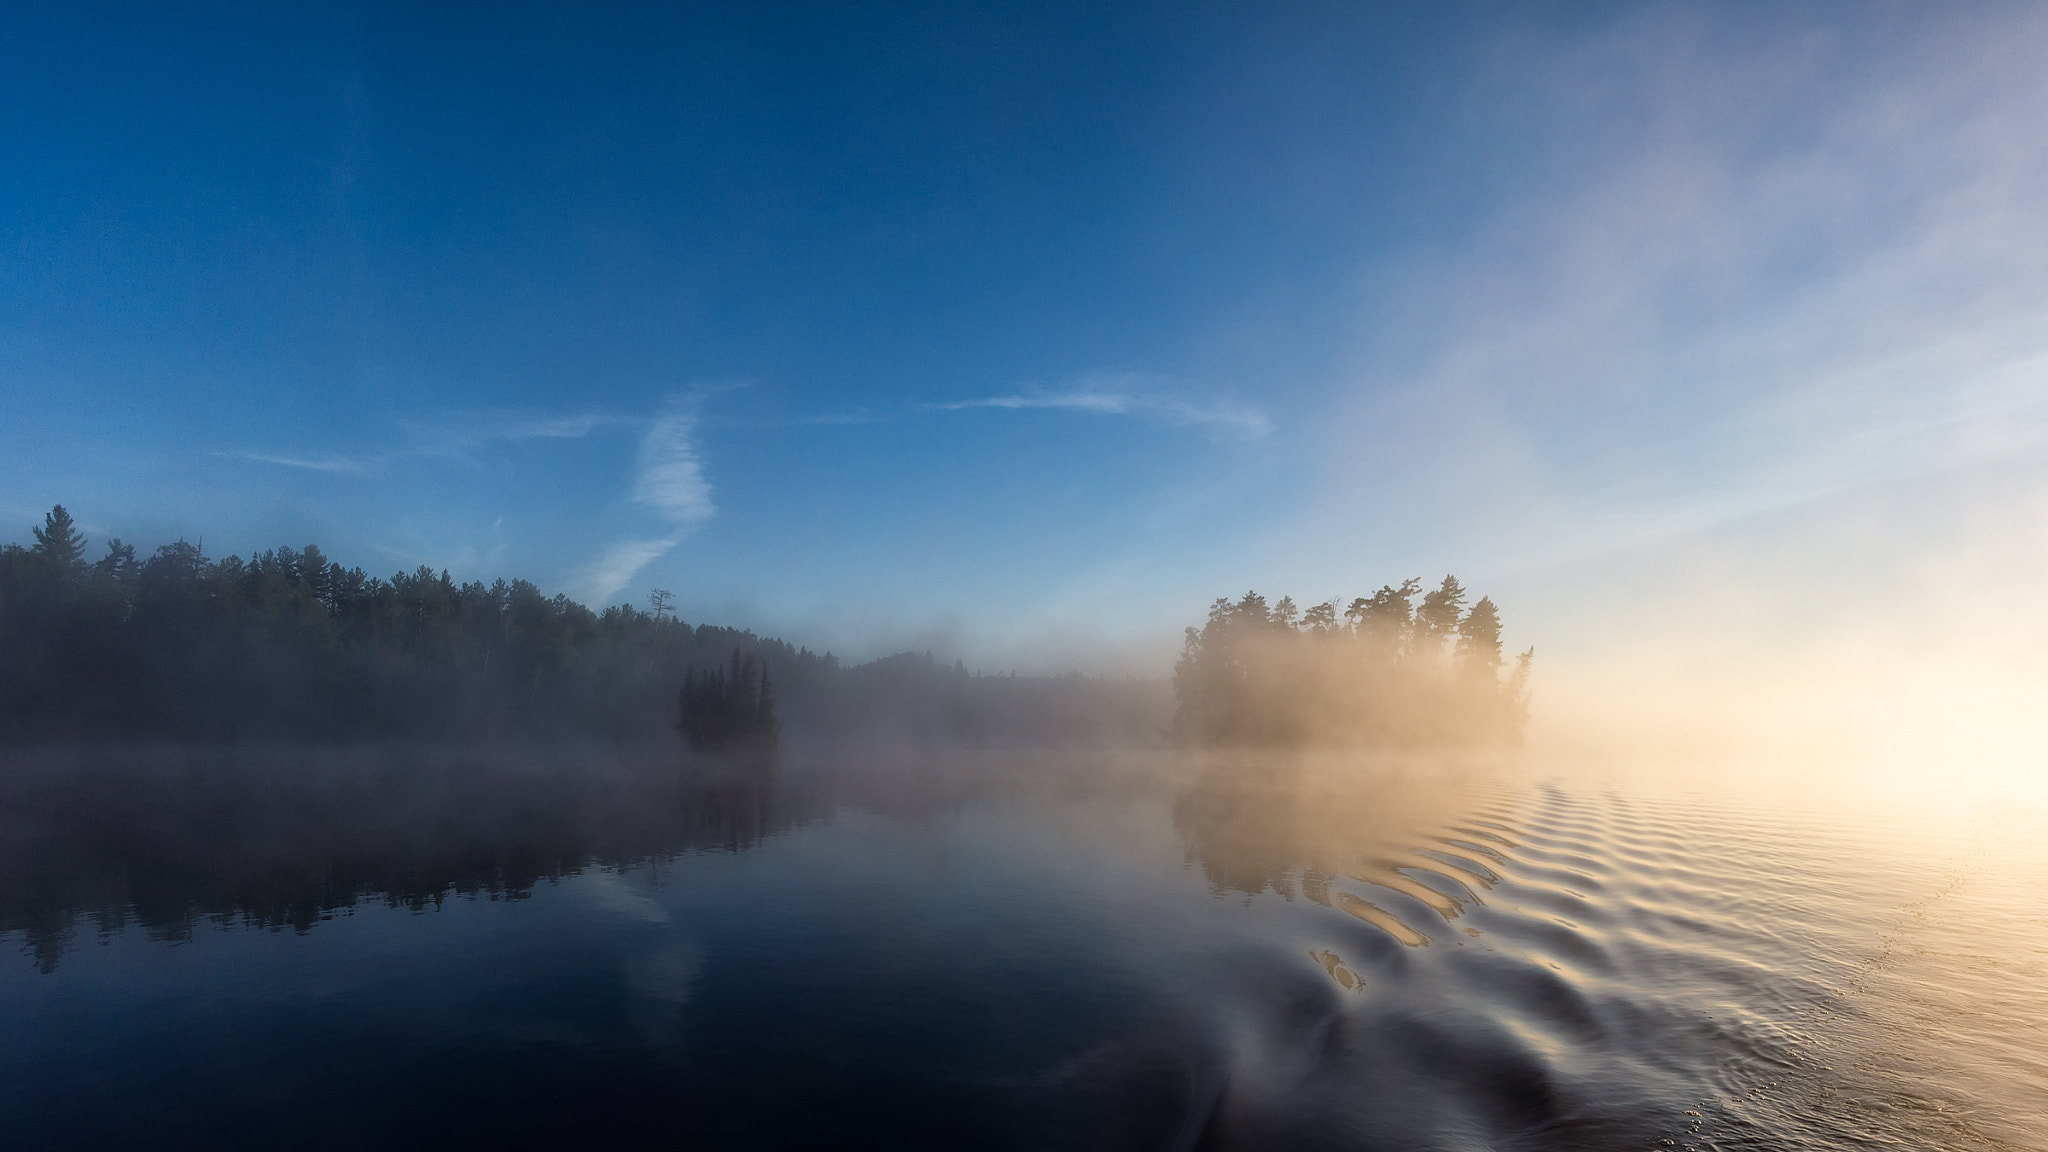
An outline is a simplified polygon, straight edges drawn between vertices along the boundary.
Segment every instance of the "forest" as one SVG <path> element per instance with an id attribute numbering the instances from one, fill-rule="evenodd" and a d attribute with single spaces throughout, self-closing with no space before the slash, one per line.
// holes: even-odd
<path id="1" fill-rule="evenodd" d="M 494 736 L 673 737 L 679 727 L 694 746 L 724 743 L 747 724 L 757 745 L 777 730 L 840 741 L 935 742 L 972 746 L 1141 743 L 1157 739 L 1163 708 L 1156 684 L 1077 677 L 983 676 L 914 652 L 844 668 L 836 657 L 740 629 L 680 621 L 657 595 L 648 612 L 621 604 L 596 611 L 523 580 L 460 583 L 424 567 L 382 578 L 331 559 L 315 545 L 212 558 L 182 539 L 143 555 L 117 538 L 103 541 L 98 557 L 61 504 L 32 529 L 32 543 L 0 546 L 0 740 L 16 743 L 82 738 L 275 739 L 347 740 Z"/>
<path id="2" fill-rule="evenodd" d="M 1511 669 L 1504 667 L 1501 615 L 1490 597 L 1467 606 L 1468 593 L 1455 577 L 1448 575 L 1426 594 L 1418 578 L 1342 604 L 1336 599 L 1301 609 L 1286 596 L 1273 605 L 1256 592 L 1215 601 L 1202 628 L 1189 627 L 1174 675 L 1176 742 L 1184 746 L 1274 746 L 1435 747 L 1519 743 L 1528 712 L 1528 677 L 1534 649 L 1522 652 Z"/>
<path id="3" fill-rule="evenodd" d="M 1515 743 L 1526 719 L 1530 651 L 1505 667 L 1498 609 L 1488 597 L 1473 603 L 1453 576 L 1427 592 L 1413 579 L 1344 604 L 1334 600 L 1306 608 L 1256 595 L 1216 600 L 1202 628 L 1188 628 L 1168 699 L 1161 683 L 1080 676 L 987 676 L 911 651 L 856 665 L 747 630 L 679 621 L 658 592 L 648 612 L 623 604 L 596 611 L 523 580 L 460 583 L 424 567 L 382 578 L 331 559 L 315 545 L 214 558 L 182 539 L 143 555 L 118 539 L 104 540 L 98 557 L 61 504 L 31 530 L 32 543 L 0 545 L 0 740 L 16 743 L 80 738 L 273 739 L 346 740 L 507 735 L 639 738 L 678 733 L 691 748 L 774 747 L 785 728 L 800 738 L 977 747 L 1139 746 L 1169 734 L 1179 746 L 1445 746 Z"/>
<path id="4" fill-rule="evenodd" d="M 728 668 L 687 669 L 678 698 L 678 727 L 687 743 L 697 751 L 772 751 L 779 741 L 779 725 L 775 710 L 773 680 L 756 655 L 735 648 Z"/>

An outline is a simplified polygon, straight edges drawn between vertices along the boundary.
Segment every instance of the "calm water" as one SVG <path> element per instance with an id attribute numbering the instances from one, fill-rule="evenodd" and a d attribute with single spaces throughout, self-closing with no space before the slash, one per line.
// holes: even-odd
<path id="1" fill-rule="evenodd" d="M 2048 837 L 2010 814 L 1944 822 L 1806 812 L 1670 793 L 1493 780 L 1452 766 L 1299 759 L 1096 761 L 994 756 L 685 770 L 666 753 L 268 751 L 15 757 L 0 781 L 0 924 L 11 947 L 0 983 L 0 1128 L 11 1147 L 484 1146 L 1119 1148 L 2048 1148 Z"/>

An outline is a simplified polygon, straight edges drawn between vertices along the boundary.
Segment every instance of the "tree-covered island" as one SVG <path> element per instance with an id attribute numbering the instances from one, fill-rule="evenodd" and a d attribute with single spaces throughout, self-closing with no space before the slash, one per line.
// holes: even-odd
<path id="1" fill-rule="evenodd" d="M 1500 615 L 1489 597 L 1466 608 L 1467 592 L 1454 577 L 1449 576 L 1426 594 L 1417 578 L 1344 604 L 1334 599 L 1302 610 L 1288 597 L 1272 604 L 1255 592 L 1215 601 L 1202 628 L 1186 628 L 1184 647 L 1174 673 L 1176 742 L 1186 746 L 1280 746 L 1335 745 L 1370 747 L 1467 746 L 1518 742 L 1527 716 L 1528 673 L 1534 649 L 1522 652 L 1511 669 L 1504 669 Z"/>
<path id="2" fill-rule="evenodd" d="M 678 698 L 678 729 L 692 748 L 700 752 L 723 751 L 772 751 L 780 740 L 773 684 L 767 669 L 755 655 L 735 647 L 728 668 L 687 669 Z"/>

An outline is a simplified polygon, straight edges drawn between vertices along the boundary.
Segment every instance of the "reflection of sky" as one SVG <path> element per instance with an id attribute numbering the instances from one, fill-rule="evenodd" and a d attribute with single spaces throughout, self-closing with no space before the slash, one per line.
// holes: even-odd
<path id="1" fill-rule="evenodd" d="M 1797 14 L 1613 9 L 1599 16 L 1256 8 L 1199 18 L 1118 8 L 972 16 L 938 5 L 929 12 L 519 17 L 488 26 L 393 9 L 306 16 L 52 10 L 19 19 L 1 50 L 0 385 L 0 514 L 13 536 L 59 499 L 98 537 L 202 536 L 210 553 L 311 541 L 379 573 L 426 562 L 466 578 L 524 574 L 593 601 L 676 588 L 690 618 L 734 619 L 859 654 L 899 641 L 958 648 L 983 662 L 1097 660 L 1133 643 L 1147 665 L 1211 596 L 1253 585 L 1313 599 L 1450 568 L 1509 602 L 1510 639 L 1553 650 L 1576 619 L 1615 607 L 1601 576 L 1683 540 L 1725 564 L 1666 563 L 1660 580 L 1744 570 L 1727 557 L 1771 556 L 1770 583 L 1857 576 L 1871 597 L 1944 596 L 1937 586 L 1867 578 L 1907 533 L 1940 529 L 1957 552 L 2037 529 L 2048 305 L 2041 217 L 2048 90 L 2029 57 L 2041 17 L 2015 6 L 1956 14 L 1811 5 Z"/>
<path id="2" fill-rule="evenodd" d="M 160 1141 L 168 1130 L 227 1146 L 269 1146 L 312 1123 L 316 1143 L 430 1143 L 447 1126 L 494 1145 L 550 1144 L 546 1123 L 691 1129 L 709 1146 L 817 1146 L 801 1134 L 949 1124 L 1034 1147 L 1119 1146 L 1116 1102 L 1144 1098 L 1199 1116 L 1226 1083 L 1219 1147 L 1298 1146 L 1349 1131 L 1412 1145 L 1464 1128 L 1488 1148 L 1574 1120 L 1609 1134 L 1576 1147 L 1641 1147 L 1702 1117 L 1712 1134 L 1840 1131 L 1914 1148 L 1962 1148 L 2019 1130 L 2048 1094 L 2038 1047 L 2048 969 L 2028 948 L 2040 926 L 2031 901 L 2048 867 L 2038 823 L 1997 812 L 1934 825 L 1910 808 L 1792 810 L 1614 787 L 1448 787 L 1444 775 L 1379 776 L 1350 769 L 1330 775 L 1220 771 L 1155 794 L 1120 783 L 1056 800 L 1000 795 L 904 813 L 847 810 L 742 848 L 694 851 L 613 871 L 588 865 L 509 900 L 458 896 L 416 913 L 371 898 L 302 934 L 206 923 L 176 944 L 132 927 L 95 940 L 88 931 L 47 975 L 24 956 L 0 968 L 0 1114 L 11 1132 Z M 754 1139 L 707 1139 L 738 1119 L 754 1125 Z M 1252 1139 L 1263 1123 L 1300 1139 Z M 1905 1101 L 1872 1119 L 1869 1099 Z"/>

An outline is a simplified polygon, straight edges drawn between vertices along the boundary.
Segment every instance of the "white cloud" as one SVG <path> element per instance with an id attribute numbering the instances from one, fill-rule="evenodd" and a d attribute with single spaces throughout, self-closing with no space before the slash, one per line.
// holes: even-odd
<path id="1" fill-rule="evenodd" d="M 596 605 L 605 603 L 627 586 L 643 568 L 675 548 L 683 538 L 678 535 L 663 539 L 622 541 L 611 546 L 595 561 L 579 570 L 572 579 L 572 595 L 584 603 Z"/>
<path id="2" fill-rule="evenodd" d="M 674 530 L 659 538 L 626 540 L 615 544 L 574 577 L 575 594 L 586 603 L 602 605 L 628 585 L 644 567 L 670 552 L 699 525 L 714 516 L 716 511 L 694 440 L 697 418 L 695 398 L 673 400 L 647 429 L 638 452 L 634 500 L 655 510 Z"/>
<path id="3" fill-rule="evenodd" d="M 607 603 L 648 565 L 671 551 L 716 511 L 695 442 L 699 394 L 671 401 L 652 421 L 606 412 L 543 414 L 496 411 L 446 413 L 421 421 L 399 421 L 408 443 L 371 457 L 303 456 L 258 452 L 215 453 L 226 458 L 328 473 L 362 474 L 408 457 L 478 463 L 478 452 L 490 446 L 535 441 L 572 441 L 617 428 L 644 427 L 636 458 L 632 500 L 653 510 L 666 526 L 640 537 L 616 542 L 569 578 L 569 593 L 590 604 Z M 485 555 L 474 549 L 430 549 L 444 560 L 466 566 L 501 554 L 502 542 Z M 408 563 L 425 562 L 413 553 L 385 552 Z"/>
<path id="4" fill-rule="evenodd" d="M 636 422 L 614 413 L 597 412 L 554 415 L 507 412 L 456 412 L 421 421 L 401 420 L 396 422 L 410 442 L 403 448 L 389 449 L 361 459 L 337 455 L 303 456 L 264 452 L 215 453 L 221 457 L 329 473 L 365 474 L 395 460 L 409 457 L 446 458 L 473 462 L 473 451 L 492 443 L 516 443 L 534 440 L 578 440 L 607 429 L 629 425 Z"/>
<path id="5" fill-rule="evenodd" d="M 402 455 L 442 456 L 466 459 L 473 450 L 492 443 L 518 443 L 535 440 L 579 440 L 601 431 L 628 426 L 638 422 L 618 413 L 601 412 L 546 414 L 512 411 L 472 411 L 447 413 L 425 420 L 402 420 L 397 423 L 412 442 Z"/>
<path id="6" fill-rule="evenodd" d="M 693 438 L 696 422 L 695 406 L 675 401 L 649 428 L 640 447 L 635 500 L 654 508 L 672 523 L 687 529 L 715 515 L 710 486 L 705 479 Z"/>
<path id="7" fill-rule="evenodd" d="M 1689 21 L 1642 15 L 1584 43 L 1512 44 L 1502 55 L 1523 119 L 1549 126 L 1571 161 L 1535 170 L 1463 248 L 1414 258 L 1390 307 L 1362 317 L 1355 369 L 1310 433 L 1325 498 L 1303 506 L 1314 519 L 1373 510 L 1358 553 L 1403 539 L 1417 551 L 1482 554 L 1494 562 L 1536 566 L 1666 537 L 1993 455 L 2033 451 L 2048 435 L 2048 232 L 2034 208 L 2048 189 L 2048 152 L 2031 128 L 2048 110 L 2048 86 L 2023 59 L 2043 20 L 2017 11 L 1930 28 L 1884 60 L 1812 40 L 1774 47 L 1706 37 Z"/>
<path id="8" fill-rule="evenodd" d="M 586 413 L 557 416 L 545 416 L 522 419 L 511 419 L 489 430 L 489 438 L 511 441 L 535 439 L 580 439 L 594 432 L 627 423 L 622 417 L 605 413 Z"/>
<path id="9" fill-rule="evenodd" d="M 1133 399 L 1127 395 L 1099 392 L 1072 392 L 1048 394 L 1019 394 L 941 405 L 941 409 L 956 410 L 973 408 L 1026 409 L 1062 409 L 1112 414 L 1127 414 L 1132 411 Z"/>
<path id="10" fill-rule="evenodd" d="M 359 474 L 367 468 L 364 462 L 345 457 L 333 456 L 314 458 L 288 456 L 251 452 L 216 454 L 254 462 L 321 472 Z"/>
<path id="11" fill-rule="evenodd" d="M 1142 389 L 1107 387 L 1092 381 L 1066 391 L 1028 391 L 979 399 L 934 405 L 939 410 L 995 409 L 1008 410 L 1060 410 L 1148 418 L 1185 426 L 1199 426 L 1232 430 L 1249 437 L 1263 437 L 1271 431 L 1271 420 L 1258 407 L 1219 401 L 1199 403 Z"/>

